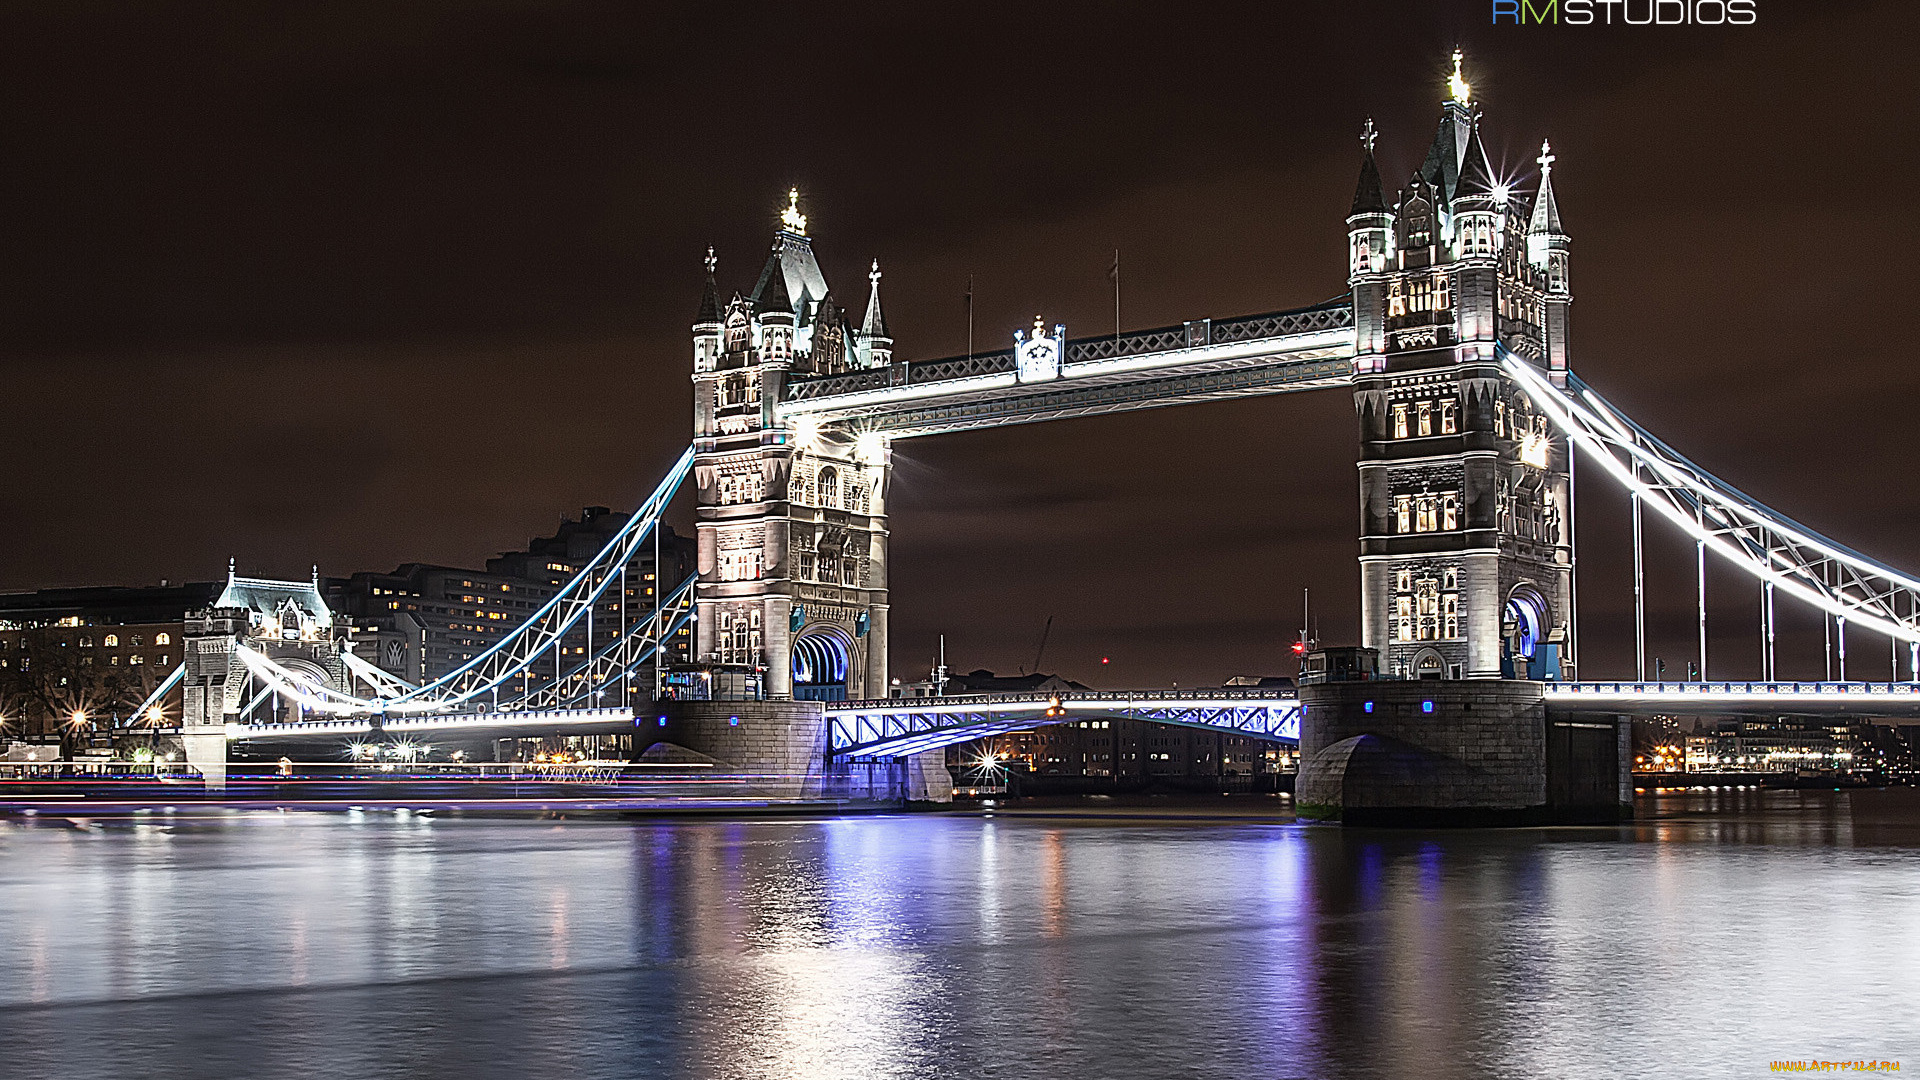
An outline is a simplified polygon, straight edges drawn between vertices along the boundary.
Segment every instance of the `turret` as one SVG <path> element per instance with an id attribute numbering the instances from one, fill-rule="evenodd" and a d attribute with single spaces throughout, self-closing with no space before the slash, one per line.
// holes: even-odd
<path id="1" fill-rule="evenodd" d="M 1381 270 L 1392 251 L 1393 214 L 1387 207 L 1373 150 L 1376 134 L 1373 122 L 1370 118 L 1363 129 L 1362 140 L 1364 155 L 1353 201 L 1347 221 L 1350 239 L 1350 278 Z"/>
<path id="2" fill-rule="evenodd" d="M 715 272 L 717 264 L 713 248 L 709 246 L 705 260 L 706 274 L 704 293 L 692 330 L 694 341 L 694 368 L 696 372 L 714 370 L 722 349 L 722 324 Z"/>
<path id="3" fill-rule="evenodd" d="M 1497 253 L 1502 242 L 1503 195 L 1496 186 L 1479 133 L 1477 120 L 1471 128 L 1452 200 L 1453 251 L 1456 258 L 1491 257 Z"/>
<path id="4" fill-rule="evenodd" d="M 893 340 L 889 334 L 882 308 L 880 294 L 880 281 L 882 276 L 875 258 L 869 275 L 870 287 L 870 297 L 858 339 L 858 348 L 863 366 L 872 367 L 884 366 L 890 363 Z"/>
<path id="5" fill-rule="evenodd" d="M 1564 385 L 1570 361 L 1568 345 L 1570 294 L 1569 269 L 1570 239 L 1564 232 L 1551 181 L 1551 168 L 1555 158 L 1547 141 L 1543 140 L 1541 155 L 1536 159 L 1541 167 L 1541 180 L 1528 229 L 1527 252 L 1529 261 L 1544 272 L 1546 283 L 1543 311 L 1544 324 L 1541 329 L 1545 344 L 1549 374 L 1557 384 Z"/>
<path id="6" fill-rule="evenodd" d="M 787 287 L 780 240 L 776 239 L 769 262 L 767 284 L 755 301 L 755 318 L 759 331 L 759 358 L 762 363 L 786 364 L 791 362 L 796 320 L 792 302 Z"/>

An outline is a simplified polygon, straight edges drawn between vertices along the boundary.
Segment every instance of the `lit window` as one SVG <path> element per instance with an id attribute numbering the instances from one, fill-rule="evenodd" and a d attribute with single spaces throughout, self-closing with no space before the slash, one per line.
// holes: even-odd
<path id="1" fill-rule="evenodd" d="M 93 647 L 93 641 L 90 636 L 82 636 L 78 642 L 81 647 Z"/>
<path id="2" fill-rule="evenodd" d="M 160 633 L 155 636 L 153 644 L 158 645 L 169 645 L 171 642 L 170 634 L 166 633 Z"/>
<path id="3" fill-rule="evenodd" d="M 1407 569 L 1402 569 L 1397 573 L 1396 582 L 1396 587 L 1397 591 L 1404 592 L 1410 591 L 1412 587 L 1411 571 Z"/>
<path id="4" fill-rule="evenodd" d="M 133 654 L 128 659 L 129 665 L 140 665 L 144 663 L 144 658 L 139 654 Z"/>
<path id="5" fill-rule="evenodd" d="M 1408 437 L 1408 423 L 1407 408 L 1404 403 L 1397 403 L 1392 406 L 1393 426 L 1393 438 L 1404 438 Z"/>
<path id="6" fill-rule="evenodd" d="M 1440 434 L 1456 434 L 1457 428 L 1455 410 L 1455 402 L 1449 399 L 1440 402 Z"/>
<path id="7" fill-rule="evenodd" d="M 1458 573 L 1457 569 L 1449 568 L 1444 572 L 1443 579 L 1443 587 L 1449 590 L 1457 589 Z"/>
<path id="8" fill-rule="evenodd" d="M 1437 519 L 1436 514 L 1436 501 L 1434 497 L 1429 495 L 1423 495 L 1417 501 L 1415 528 L 1416 532 L 1428 532 L 1435 531 Z"/>
<path id="9" fill-rule="evenodd" d="M 1411 531 L 1412 500 L 1410 496 L 1395 496 L 1395 508 L 1396 532 L 1404 534 Z"/>
<path id="10" fill-rule="evenodd" d="M 103 644 L 108 647 L 116 647 L 120 644 L 117 635 L 109 634 L 103 638 Z"/>
<path id="11" fill-rule="evenodd" d="M 1450 493 L 1442 496 L 1441 502 L 1442 510 L 1442 516 L 1441 529 L 1446 530 L 1454 530 L 1458 528 L 1458 508 L 1457 497 Z"/>
<path id="12" fill-rule="evenodd" d="M 1421 437 L 1432 435 L 1432 407 L 1430 402 L 1423 401 L 1418 404 L 1418 430 Z"/>

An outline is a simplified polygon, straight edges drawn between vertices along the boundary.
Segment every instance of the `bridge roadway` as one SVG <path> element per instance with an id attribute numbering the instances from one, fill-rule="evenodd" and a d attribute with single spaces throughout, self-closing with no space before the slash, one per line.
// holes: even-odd
<path id="1" fill-rule="evenodd" d="M 1283 742 L 1298 741 L 1301 708 L 1293 691 L 1222 689 L 1066 692 L 1056 695 L 975 695 L 824 703 L 829 754 L 857 760 L 901 757 L 989 736 L 1078 721 L 1132 719 Z M 1920 717 L 1920 682 L 1644 682 L 1545 683 L 1545 702 L 1555 712 L 1696 716 L 1779 715 L 1893 718 Z M 450 714 L 414 714 L 377 719 L 371 716 L 271 724 L 229 724 L 225 730 L 228 742 L 270 743 L 396 736 L 480 736 L 502 738 L 631 733 L 650 718 L 627 708 L 599 708 Z"/>
<path id="2" fill-rule="evenodd" d="M 776 413 L 783 423 L 802 417 L 900 438 L 1229 398 L 1351 385 L 1355 349 L 1351 301 L 1345 297 L 1314 307 L 1069 340 L 1058 365 L 1042 374 L 1022 373 L 1014 349 L 937 360 L 897 361 L 884 367 L 789 381 Z"/>

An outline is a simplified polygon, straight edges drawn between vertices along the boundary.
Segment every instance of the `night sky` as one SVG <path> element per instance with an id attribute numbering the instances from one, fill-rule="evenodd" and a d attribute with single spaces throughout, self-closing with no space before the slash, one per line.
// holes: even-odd
<path id="1" fill-rule="evenodd" d="M 1530 188 L 1543 135 L 1558 153 L 1554 179 L 1573 250 L 1574 368 L 1638 420 L 1735 485 L 1868 554 L 1920 569 L 1915 343 L 1920 9 L 1906 2 L 1809 4 L 1761 0 L 1755 27 L 1490 28 L 1486 0 L 1328 0 L 1308 5 L 889 5 L 873 8 L 536 2 L 239 4 L 15 1 L 0 19 L 0 446 L 0 589 L 216 578 L 232 554 L 246 573 L 339 575 L 414 561 L 477 565 L 589 505 L 634 506 L 690 436 L 689 334 L 709 243 L 727 290 L 753 285 L 788 187 L 796 184 L 835 297 L 858 314 L 874 256 L 901 358 L 965 352 L 963 292 L 974 277 L 979 347 L 1000 348 L 1038 312 L 1077 335 L 1112 332 L 1111 251 L 1122 249 L 1124 322 L 1131 328 L 1307 305 L 1344 293 L 1345 229 L 1364 119 L 1375 117 L 1388 187 L 1405 181 L 1431 141 L 1451 48 L 1464 46 L 1493 161 Z M 941 632 L 959 669 L 1031 667 L 1043 622 L 1056 617 L 1042 667 L 1101 686 L 1210 683 L 1234 674 L 1286 673 L 1305 585 L 1329 643 L 1357 636 L 1355 428 L 1349 394 L 1324 391 L 899 442 L 891 514 L 894 674 L 922 676 Z M 1625 500 L 1594 470 L 1579 500 L 1585 675 L 1630 673 L 1631 607 Z M 1693 652 L 1692 545 L 1650 529 L 1656 652 L 1676 671 Z M 1755 674 L 1757 585 L 1715 572 L 1712 675 Z M 1780 654 L 1785 676 L 1820 672 L 1819 620 L 1803 620 Z M 1858 634 L 1851 673 L 1885 676 L 1887 643 Z"/>

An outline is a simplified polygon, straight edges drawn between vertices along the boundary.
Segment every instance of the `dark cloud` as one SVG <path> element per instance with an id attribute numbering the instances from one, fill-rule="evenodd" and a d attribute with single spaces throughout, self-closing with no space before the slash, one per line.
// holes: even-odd
<path id="1" fill-rule="evenodd" d="M 1376 117 L 1388 181 L 1410 173 L 1430 134 L 1447 51 L 1462 41 L 1487 110 L 1489 148 L 1514 177 L 1530 177 L 1540 137 L 1553 136 L 1561 206 L 1574 238 L 1575 366 L 1643 422 L 1737 485 L 1866 551 L 1918 565 L 1909 286 L 1897 267 L 1920 236 L 1899 195 L 1915 167 L 1911 4 L 1763 4 L 1756 28 L 1489 29 L 1484 3 L 1369 0 L 1317 5 L 901 8 L 498 3 L 222 5 L 15 3 L 0 35 L 0 316 L 8 483 L 0 487 L 0 588 L 213 576 L 229 554 L 270 572 L 375 568 L 415 559 L 474 564 L 588 503 L 634 503 L 686 439 L 688 335 L 705 245 L 715 244 L 730 288 L 752 284 L 781 191 L 801 185 L 827 274 L 857 306 L 867 259 L 881 258 L 902 355 L 935 357 L 966 349 L 961 292 L 975 276 L 977 340 L 996 344 L 1039 311 L 1085 333 L 1111 325 L 1107 259 L 1125 249 L 1125 321 L 1136 326 L 1309 304 L 1338 294 L 1359 121 Z M 1330 640 L 1355 633 L 1353 431 L 1345 395 L 1324 392 L 904 442 L 893 527 L 895 666 L 912 675 L 943 631 L 963 667 L 1027 665 L 1047 614 L 1057 617 L 1046 664 L 1091 681 L 1164 683 L 1278 670 L 1307 585 Z M 1591 670 L 1624 668 L 1631 631 L 1623 500 L 1596 478 L 1582 484 L 1582 600 Z M 1684 657 L 1692 639 L 1691 547 L 1664 541 L 1654 551 L 1656 652 Z M 1754 667 L 1752 588 L 1715 575 L 1715 660 Z M 1809 619 L 1788 644 L 1794 664 L 1819 663 L 1819 625 Z"/>

